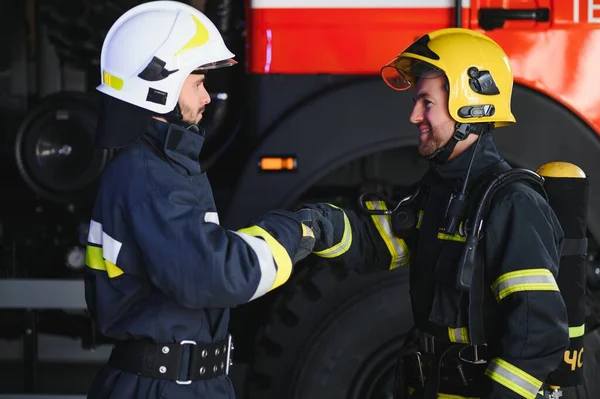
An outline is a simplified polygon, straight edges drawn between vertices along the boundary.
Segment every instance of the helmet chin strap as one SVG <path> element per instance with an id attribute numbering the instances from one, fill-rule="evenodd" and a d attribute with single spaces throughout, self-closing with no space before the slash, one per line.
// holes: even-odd
<path id="1" fill-rule="evenodd" d="M 183 117 L 179 103 L 177 103 L 174 109 L 168 113 L 164 114 L 159 114 L 158 116 L 162 117 L 169 123 L 175 124 L 183 127 L 190 130 L 197 132 L 200 130 L 197 124 L 187 122 L 183 120 Z"/>
<path id="2" fill-rule="evenodd" d="M 160 114 L 159 116 L 165 119 L 167 122 L 183 126 L 186 126 L 186 122 L 183 121 L 183 117 L 179 103 L 177 103 L 174 109 L 169 112 L 165 114 Z"/>
<path id="3" fill-rule="evenodd" d="M 427 157 L 428 160 L 434 163 L 438 164 L 442 164 L 446 163 L 449 157 L 453 152 L 455 147 L 458 142 L 453 135 L 446 144 L 446 145 L 436 150 L 434 153 Z"/>
<path id="4" fill-rule="evenodd" d="M 467 138 L 469 134 L 474 134 L 481 135 L 490 131 L 493 127 L 493 123 L 474 123 L 470 124 L 457 122 L 455 125 L 455 130 L 453 135 L 444 146 L 435 151 L 433 154 L 427 157 L 428 160 L 437 164 L 442 164 L 446 163 L 453 152 L 458 142 Z"/>

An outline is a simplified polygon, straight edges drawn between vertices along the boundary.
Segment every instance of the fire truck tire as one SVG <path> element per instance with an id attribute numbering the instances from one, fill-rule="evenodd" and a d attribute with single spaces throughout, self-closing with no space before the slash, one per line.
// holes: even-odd
<path id="1" fill-rule="evenodd" d="M 285 291 L 275 302 L 269 319 L 258 334 L 253 361 L 247 378 L 245 399 L 343 399 L 366 399 L 391 395 L 392 373 L 398 350 L 412 322 L 408 292 L 408 271 L 400 269 L 394 271 L 360 276 L 324 263 L 304 270 L 285 286 Z"/>

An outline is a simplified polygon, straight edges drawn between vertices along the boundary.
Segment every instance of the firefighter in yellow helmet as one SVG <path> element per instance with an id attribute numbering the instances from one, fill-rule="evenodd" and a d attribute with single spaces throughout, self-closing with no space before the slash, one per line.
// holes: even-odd
<path id="1" fill-rule="evenodd" d="M 443 163 L 457 156 L 477 140 L 480 132 L 512 124 L 515 120 L 510 108 L 513 80 L 510 63 L 504 51 L 488 37 L 473 31 L 455 28 L 433 32 L 420 38 L 389 63 L 382 68 L 381 73 L 385 82 L 395 90 L 406 90 L 414 87 L 415 106 L 410 120 L 417 125 L 422 134 L 419 141 L 419 148 L 422 155 L 438 163 Z M 431 99 L 425 99 L 425 95 L 432 90 L 443 97 L 439 108 L 445 112 L 442 126 L 433 125 L 437 120 L 428 121 L 438 115 L 430 115 Z"/>
<path id="2" fill-rule="evenodd" d="M 468 233 L 468 216 L 481 197 L 481 187 L 495 175 L 512 169 L 496 150 L 492 137 L 492 129 L 516 123 L 510 107 L 513 80 L 510 62 L 501 47 L 485 35 L 466 29 L 452 28 L 431 32 L 417 40 L 380 70 L 384 81 L 395 90 L 410 90 L 415 102 L 409 119 L 418 129 L 420 154 L 430 160 L 430 169 L 399 203 L 364 198 L 362 210 L 341 209 L 325 204 L 304 205 L 297 213 L 318 232 L 314 253 L 319 256 L 336 259 L 367 271 L 391 269 L 410 264 L 410 291 L 415 328 L 411 332 L 399 357 L 395 398 L 438 398 L 533 399 L 552 394 L 552 389 L 545 382 L 550 373 L 557 368 L 569 343 L 566 307 L 556 282 L 563 237 L 563 232 L 556 216 L 544 197 L 532 185 L 516 183 L 506 185 L 495 194 L 484 227 L 478 232 L 479 248 L 474 269 L 465 268 L 463 262 Z"/>

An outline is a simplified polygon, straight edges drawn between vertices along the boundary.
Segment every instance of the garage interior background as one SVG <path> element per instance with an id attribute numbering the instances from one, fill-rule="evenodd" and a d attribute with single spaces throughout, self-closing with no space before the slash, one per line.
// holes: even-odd
<path id="1" fill-rule="evenodd" d="M 143 0 L 1 0 L 0 13 L 0 151 L 0 398 L 83 397 L 97 370 L 110 354 L 110 344 L 97 334 L 86 314 L 81 275 L 84 264 L 89 215 L 99 175 L 114 154 L 92 148 L 98 103 L 94 88 L 99 82 L 99 55 L 104 35 L 120 14 Z M 246 44 L 245 5 L 243 0 L 188 0 L 191 5 L 206 12 L 220 30 L 241 65 L 224 72 L 216 71 L 206 83 L 212 99 L 202 122 L 208 132 L 201 160 L 204 169 L 209 169 L 218 207 L 227 210 L 233 197 L 230 190 L 242 158 L 258 140 L 258 136 L 287 129 L 298 137 L 285 137 L 275 144 L 301 139 L 311 127 L 319 125 L 328 132 L 341 128 L 348 143 L 368 130 L 383 144 L 374 154 L 363 153 L 323 177 L 310 188 L 289 179 L 286 184 L 306 192 L 297 201 L 327 200 L 340 204 L 366 190 L 380 190 L 392 196 L 412 182 L 428 165 L 413 152 L 414 134 L 398 135 L 398 131 L 413 132 L 407 122 L 397 122 L 397 108 L 411 104 L 391 105 L 393 93 L 382 85 L 378 77 L 365 78 L 340 74 L 289 77 L 266 74 L 259 78 L 245 76 Z M 352 277 L 318 266 L 298 277 L 303 302 L 298 302 L 299 292 L 282 290 L 282 298 L 257 301 L 255 316 L 274 303 L 275 321 L 257 353 L 265 360 L 252 398 L 283 398 L 293 361 L 278 369 L 276 361 L 300 356 L 306 340 L 287 345 L 290 336 L 312 339 L 312 330 L 336 338 L 318 323 L 348 303 L 340 300 L 342 294 L 355 291 L 388 293 L 372 305 L 388 306 L 390 322 L 381 319 L 382 342 L 393 342 L 384 350 L 374 347 L 359 367 L 363 373 L 353 389 L 357 398 L 383 398 L 389 387 L 392 359 L 409 315 L 392 304 L 407 300 L 392 283 L 406 283 L 403 275 L 353 282 Z M 600 148 L 597 137 L 565 108 L 540 108 L 543 112 L 527 114 L 532 97 L 545 107 L 548 99 L 536 97 L 530 88 L 521 86 L 517 90 L 517 119 L 526 123 L 537 118 L 547 120 L 558 129 L 583 132 L 577 146 L 569 149 L 591 165 L 596 165 Z M 566 149 L 562 139 L 531 134 L 520 148 L 511 148 L 518 130 L 499 138 L 515 161 L 527 160 L 523 166 L 533 168 L 542 164 L 533 151 L 526 151 L 527 145 L 544 140 L 549 148 Z M 231 375 L 239 398 L 244 398 L 244 380 L 249 356 L 243 349 L 253 347 L 254 335 L 263 319 L 239 317 L 239 324 L 253 332 L 241 346 Z M 250 181 L 244 177 L 245 188 L 251 195 L 233 204 L 230 222 L 241 218 L 252 204 L 254 212 L 266 206 Z M 588 280 L 590 287 L 600 288 L 600 267 L 597 242 L 590 237 Z M 344 112 L 327 112 L 332 102 L 351 115 L 364 116 L 364 125 L 352 120 L 359 132 L 349 130 Z M 253 101 L 259 89 L 268 103 L 262 110 L 252 101 L 245 116 L 242 111 L 247 88 Z M 382 100 L 382 106 L 372 109 L 354 99 L 367 98 L 374 93 Z M 587 353 L 594 353 L 600 365 L 600 332 Z M 243 119 L 259 127 L 239 135 Z M 344 145 L 333 138 L 327 150 L 333 152 Z M 589 302 L 598 313 L 600 289 Z M 365 314 L 377 313 L 363 303 Z M 314 98 L 314 104 L 298 100 L 304 98 Z M 316 356 L 312 366 L 324 363 Z M 322 138 L 320 131 L 314 129 L 313 135 Z M 287 112 L 298 103 L 297 112 Z M 502 3 L 489 0 L 477 4 Z M 456 4 L 452 0 L 434 2 Z M 339 296 L 327 297 L 334 290 Z"/>

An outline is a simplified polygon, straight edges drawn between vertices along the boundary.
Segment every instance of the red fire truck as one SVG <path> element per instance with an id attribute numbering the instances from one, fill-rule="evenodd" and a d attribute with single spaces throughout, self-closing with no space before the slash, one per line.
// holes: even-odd
<path id="1" fill-rule="evenodd" d="M 430 30 L 454 26 L 468 27 L 487 33 L 505 49 L 514 68 L 515 88 L 512 102 L 517 124 L 496 133 L 495 140 L 506 159 L 512 164 L 533 169 L 553 159 L 574 162 L 587 172 L 592 184 L 588 223 L 591 236 L 600 238 L 600 178 L 597 174 L 600 156 L 600 97 L 593 82 L 600 82 L 593 57 L 600 52 L 600 1 L 507 0 L 254 0 L 249 3 L 247 17 L 247 64 L 252 126 L 259 143 L 242 172 L 225 220 L 231 225 L 275 207 L 291 207 L 297 202 L 326 196 L 337 204 L 354 204 L 359 192 L 374 187 L 393 195 L 394 189 L 418 179 L 425 165 L 414 155 L 415 130 L 408 120 L 412 97 L 389 90 L 379 77 L 380 68 L 414 40 Z M 334 397 L 363 398 L 388 397 L 391 367 L 403 334 L 410 326 L 406 276 L 402 269 L 376 276 L 353 278 L 329 263 L 303 271 L 277 298 L 258 336 L 250 382 L 252 398 L 330 398 Z M 257 166 L 265 156 L 293 160 L 288 168 L 282 162 L 277 172 L 269 173 Z"/>
<path id="2" fill-rule="evenodd" d="M 211 178 L 223 226 L 234 230 L 264 212 L 276 208 L 292 209 L 302 202 L 327 201 L 343 206 L 354 206 L 361 192 L 377 190 L 391 197 L 420 178 L 428 164 L 416 153 L 417 131 L 407 118 L 412 106 L 411 95 L 390 90 L 378 76 L 381 67 L 422 34 L 444 27 L 463 26 L 484 32 L 503 46 L 513 65 L 515 85 L 512 101 L 517 123 L 495 133 L 495 143 L 510 164 L 533 169 L 549 161 L 570 161 L 585 170 L 591 183 L 589 215 L 588 309 L 585 366 L 591 397 L 600 397 L 597 381 L 600 345 L 600 265 L 597 260 L 600 237 L 600 73 L 600 0 L 302 0 L 192 1 L 214 20 L 242 65 L 211 73 L 207 82 L 214 100 L 205 118 L 208 137 L 201 161 Z M 3 208 L 30 207 L 26 221 L 37 228 L 23 229 L 23 217 L 13 212 L 2 212 L 4 259 L 5 278 L 78 279 L 82 244 L 95 181 L 111 154 L 90 149 L 96 114 L 93 89 L 99 77 L 97 60 L 103 35 L 120 12 L 141 0 L 67 2 L 39 0 L 37 9 L 15 7 L 15 15 L 25 14 L 36 35 L 30 30 L 17 37 L 36 52 L 13 53 L 11 107 L 19 112 L 3 112 L 7 121 L 23 113 L 6 133 L 14 159 L 7 155 L 6 170 L 16 164 L 15 178 L 3 177 L 12 189 Z M 363 277 L 329 262 L 308 258 L 298 265 L 291 281 L 269 295 L 233 310 L 231 331 L 236 338 L 235 362 L 248 367 L 244 387 L 237 387 L 246 399 L 329 398 L 367 399 L 390 398 L 393 365 L 404 336 L 411 324 L 406 267 Z M 24 88 L 19 87 L 21 66 L 34 59 L 38 79 Z M 89 346 L 96 337 L 76 330 Z M 55 323 L 44 323 L 46 331 L 56 331 Z"/>

